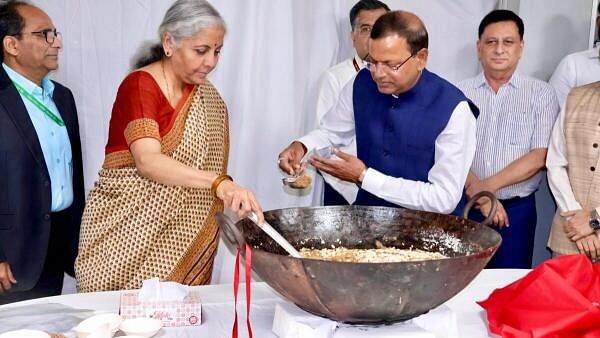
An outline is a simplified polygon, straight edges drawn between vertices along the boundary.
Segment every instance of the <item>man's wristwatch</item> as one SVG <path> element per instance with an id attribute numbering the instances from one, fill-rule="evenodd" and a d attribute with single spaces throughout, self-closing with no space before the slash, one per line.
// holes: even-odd
<path id="1" fill-rule="evenodd" d="M 359 176 L 356 185 L 360 188 L 362 187 L 362 183 L 367 172 L 368 168 L 369 167 L 365 167 Z"/>
<path id="2" fill-rule="evenodd" d="M 600 230 L 600 218 L 598 214 L 594 208 L 590 213 L 590 218 L 589 223 L 590 227 L 594 230 Z"/>

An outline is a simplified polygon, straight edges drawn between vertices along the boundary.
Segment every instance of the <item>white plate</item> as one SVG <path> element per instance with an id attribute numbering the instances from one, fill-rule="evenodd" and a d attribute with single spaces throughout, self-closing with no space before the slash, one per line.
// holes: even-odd
<path id="1" fill-rule="evenodd" d="M 0 338 L 51 338 L 51 336 L 43 331 L 35 330 L 21 329 L 23 330 L 19 330 L 11 331 L 0 334 Z"/>
<path id="2" fill-rule="evenodd" d="M 107 313 L 105 314 L 95 315 L 84 320 L 77 325 L 73 330 L 78 338 L 84 338 L 88 337 L 91 333 L 108 333 L 111 337 L 117 332 L 118 328 L 122 321 L 122 319 L 120 315 L 112 313 Z"/>
<path id="3" fill-rule="evenodd" d="M 151 337 L 155 335 L 162 327 L 162 321 L 156 319 L 150 318 L 136 318 L 132 319 L 123 320 L 119 328 L 122 331 L 128 335 L 133 336 Z"/>

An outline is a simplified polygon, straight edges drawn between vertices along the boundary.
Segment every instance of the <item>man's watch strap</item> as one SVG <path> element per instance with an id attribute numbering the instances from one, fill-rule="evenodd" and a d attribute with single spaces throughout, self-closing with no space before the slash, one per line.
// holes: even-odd
<path id="1" fill-rule="evenodd" d="M 589 223 L 590 227 L 594 230 L 600 230 L 600 218 L 598 214 L 594 208 L 590 213 L 590 218 Z"/>
<path id="2" fill-rule="evenodd" d="M 365 167 L 361 173 L 358 178 L 358 182 L 355 184 L 360 188 L 362 187 L 362 183 L 367 172 L 368 168 L 369 167 Z"/>

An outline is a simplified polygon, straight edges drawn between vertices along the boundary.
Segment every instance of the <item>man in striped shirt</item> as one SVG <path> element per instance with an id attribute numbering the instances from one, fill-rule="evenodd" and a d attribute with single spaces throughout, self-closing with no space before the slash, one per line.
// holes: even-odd
<path id="1" fill-rule="evenodd" d="M 484 71 L 476 77 L 462 81 L 457 85 L 479 108 L 481 113 L 477 121 L 477 144 L 475 157 L 465 186 L 468 197 L 484 190 L 494 192 L 500 203 L 493 219 L 504 241 L 488 267 L 493 268 L 531 268 L 536 223 L 537 219 L 534 194 L 540 183 L 540 170 L 543 169 L 551 130 L 559 109 L 558 101 L 552 87 L 545 82 L 519 74 L 516 69 L 524 47 L 524 24 L 519 16 L 509 10 L 494 10 L 484 17 L 479 27 L 478 54 Z M 490 204 L 487 200 L 481 202 L 474 218 L 482 218 L 490 213 Z"/>

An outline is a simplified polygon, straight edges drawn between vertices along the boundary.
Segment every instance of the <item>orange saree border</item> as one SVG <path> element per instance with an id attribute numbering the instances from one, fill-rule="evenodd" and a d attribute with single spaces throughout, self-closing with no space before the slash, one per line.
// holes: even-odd
<path id="1" fill-rule="evenodd" d="M 143 137 L 151 137 L 160 141 L 162 153 L 170 156 L 180 143 L 183 136 L 183 132 L 185 127 L 185 122 L 189 113 L 189 107 L 198 89 L 197 85 L 188 96 L 185 102 L 179 110 L 170 130 L 161 139 L 158 129 L 158 123 L 151 119 L 146 118 L 138 119 L 129 122 L 125 130 L 125 137 L 129 145 L 136 140 Z M 106 156 L 102 167 L 106 169 L 128 167 L 135 167 L 134 159 L 129 149 L 108 153 Z"/>

